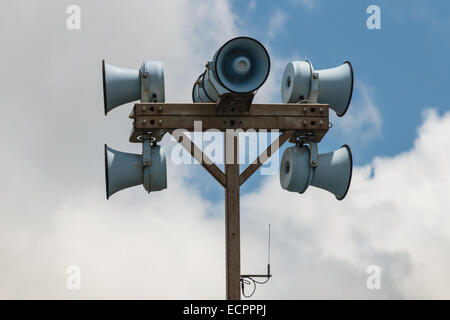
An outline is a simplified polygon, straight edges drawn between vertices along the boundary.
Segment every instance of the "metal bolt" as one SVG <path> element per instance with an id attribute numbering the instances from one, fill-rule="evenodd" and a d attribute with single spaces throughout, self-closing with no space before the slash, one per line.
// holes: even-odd
<path id="1" fill-rule="evenodd" d="M 160 105 L 157 110 L 159 111 L 157 112 L 162 112 L 163 109 Z"/>
<path id="2" fill-rule="evenodd" d="M 142 112 L 145 112 L 146 111 L 146 107 L 144 106 L 141 108 Z"/>
<path id="3" fill-rule="evenodd" d="M 161 125 L 163 121 L 160 119 L 158 121 L 159 126 L 160 125 Z"/>
<path id="4" fill-rule="evenodd" d="M 305 106 L 303 109 L 304 114 L 305 113 L 307 112 L 307 108 Z"/>
<path id="5" fill-rule="evenodd" d="M 303 126 L 307 126 L 307 121 L 305 120 L 302 121 Z"/>
<path id="6" fill-rule="evenodd" d="M 315 166 L 317 165 L 317 162 L 314 160 L 312 160 L 312 165 Z"/>
<path id="7" fill-rule="evenodd" d="M 319 126 L 321 127 L 325 124 L 324 123 L 321 119 L 319 122 Z"/>
<path id="8" fill-rule="evenodd" d="M 142 121 L 142 124 L 146 124 L 146 120 L 144 118 Z"/>
<path id="9" fill-rule="evenodd" d="M 323 113 L 324 111 L 325 110 L 321 107 L 319 110 L 320 113 Z"/>
<path id="10" fill-rule="evenodd" d="M 142 76 L 143 78 L 147 78 L 148 76 L 148 74 L 147 73 L 143 73 Z"/>
<path id="11" fill-rule="evenodd" d="M 145 159 L 145 163 L 148 164 L 150 163 L 149 159 Z"/>
<path id="12" fill-rule="evenodd" d="M 316 79 L 318 78 L 318 74 L 317 73 L 313 73 L 313 78 Z"/>

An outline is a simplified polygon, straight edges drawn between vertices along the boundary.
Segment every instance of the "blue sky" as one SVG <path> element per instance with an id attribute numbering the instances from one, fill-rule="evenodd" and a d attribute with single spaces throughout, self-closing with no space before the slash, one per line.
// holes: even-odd
<path id="1" fill-rule="evenodd" d="M 267 40 L 268 23 L 278 9 L 285 16 L 282 30 L 269 40 L 272 54 L 284 57 L 296 56 L 311 59 L 315 67 L 319 69 L 337 65 L 347 60 L 351 61 L 354 67 L 356 81 L 362 81 L 375 90 L 374 99 L 383 121 L 383 130 L 380 138 L 366 145 L 355 158 L 357 164 L 367 163 L 376 155 L 394 155 L 411 147 L 416 134 L 416 129 L 420 123 L 422 110 L 427 107 L 434 107 L 441 111 L 448 110 L 449 104 L 443 105 L 448 98 L 450 61 L 450 3 L 446 1 L 320 1 L 255 1 L 256 5 L 253 10 L 243 10 L 245 1 L 234 1 L 232 8 L 240 26 L 258 39 Z M 381 7 L 382 30 L 369 30 L 366 26 L 367 13 L 366 8 L 372 4 L 377 4 Z M 312 3 L 311 8 L 304 3 Z"/>
<path id="2" fill-rule="evenodd" d="M 271 56 L 283 61 L 310 59 L 316 69 L 334 67 L 347 60 L 352 61 L 356 81 L 349 113 L 358 114 L 357 108 L 365 108 L 362 89 L 366 89 L 371 102 L 380 119 L 376 127 L 361 115 L 358 120 L 369 122 L 343 132 L 332 128 L 319 146 L 321 152 L 328 152 L 336 149 L 346 142 L 352 147 L 354 164 L 360 166 L 368 163 L 378 156 L 393 156 L 412 148 L 418 129 L 423 120 L 423 110 L 434 107 L 440 113 L 450 109 L 448 102 L 450 59 L 450 1 L 326 1 L 322 0 L 240 1 L 231 1 L 231 7 L 237 26 L 245 34 L 256 38 L 268 46 Z M 366 26 L 366 21 L 370 14 L 366 13 L 367 6 L 377 4 L 381 10 L 381 30 L 369 30 Z M 204 185 L 203 190 L 208 198 L 217 200 L 223 196 L 219 188 Z M 261 177 L 257 174 L 241 189 L 244 193 L 252 190 L 261 183 Z M 272 70 L 277 90 L 272 100 L 280 103 L 279 86 L 282 70 Z M 334 118 L 335 125 L 344 120 Z M 208 179 L 204 173 L 199 173 L 204 179 Z M 200 187 L 205 182 L 201 178 Z"/>

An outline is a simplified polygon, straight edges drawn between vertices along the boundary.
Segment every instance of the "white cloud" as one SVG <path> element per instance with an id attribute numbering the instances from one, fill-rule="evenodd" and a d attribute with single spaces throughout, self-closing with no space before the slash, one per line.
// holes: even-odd
<path id="1" fill-rule="evenodd" d="M 256 0 L 251 0 L 248 5 L 248 10 L 251 11 L 255 10 L 256 6 Z"/>
<path id="2" fill-rule="evenodd" d="M 450 298 L 450 262 L 448 255 L 450 244 L 450 217 L 448 213 L 450 188 L 450 112 L 440 118 L 435 111 L 428 111 L 412 150 L 393 157 L 376 158 L 367 166 L 355 168 L 351 187 L 347 198 L 341 202 L 336 201 L 332 195 L 324 191 L 312 188 L 303 195 L 281 191 L 277 177 L 272 178 L 257 191 L 242 200 L 247 224 L 255 227 L 248 231 L 256 246 L 257 234 L 264 232 L 265 226 L 260 222 L 271 221 L 275 234 L 273 238 L 279 255 L 272 263 L 278 267 L 276 288 L 287 288 L 284 293 L 261 289 L 261 297 L 278 297 L 301 298 L 310 297 L 335 298 L 401 298 Z M 382 268 L 382 291 L 370 291 L 365 288 L 366 267 L 373 264 L 378 265 Z"/>
<path id="3" fill-rule="evenodd" d="M 115 65 L 137 68 L 143 60 L 159 60 L 165 63 L 166 96 L 168 101 L 190 101 L 193 82 L 221 43 L 236 35 L 237 30 L 227 1 L 202 2 L 194 6 L 188 1 L 136 1 L 132 7 L 124 2 L 101 3 L 89 1 L 78 1 L 82 14 L 82 30 L 68 31 L 65 24 L 65 3 L 18 1 L 9 5 L 8 11 L 20 16 L 2 14 L 2 23 L 10 27 L 0 29 L 0 34 L 8 50 L 0 51 L 3 76 L 0 83 L 3 89 L 0 101 L 2 106 L 8 106 L 8 117 L 0 117 L 0 140 L 8 156 L 0 157 L 2 181 L 0 194 L 0 298 L 138 297 L 221 297 L 223 259 L 221 241 L 222 223 L 208 219 L 208 205 L 197 192 L 181 182 L 190 174 L 189 167 L 176 167 L 169 163 L 169 191 L 147 195 L 142 188 L 128 189 L 106 201 L 104 193 L 103 142 L 121 151 L 140 152 L 140 145 L 127 143 L 132 122 L 128 118 L 131 104 L 117 108 L 104 117 L 102 96 L 100 64 L 102 58 Z M 78 263 L 83 271 L 82 291 L 70 293 L 66 288 L 66 266 Z M 205 236 L 210 242 L 206 246 L 196 229 L 205 223 Z M 202 265 L 203 258 L 211 252 L 216 253 L 215 261 Z M 206 283 L 202 273 L 208 265 L 212 275 Z M 168 276 L 176 283 L 180 279 L 179 285 L 167 286 Z M 215 245 L 209 233 L 218 240 Z M 214 272 L 214 263 L 220 269 Z M 171 145 L 166 138 L 165 146 Z"/>
<path id="4" fill-rule="evenodd" d="M 290 0 L 294 3 L 303 5 L 304 7 L 308 9 L 311 9 L 315 6 L 316 0 Z"/>
<path id="5" fill-rule="evenodd" d="M 269 21 L 267 35 L 268 39 L 272 39 L 278 35 L 278 34 L 284 30 L 284 27 L 286 23 L 289 18 L 289 15 L 285 13 L 279 8 L 277 8 L 274 13 L 271 17 Z"/>

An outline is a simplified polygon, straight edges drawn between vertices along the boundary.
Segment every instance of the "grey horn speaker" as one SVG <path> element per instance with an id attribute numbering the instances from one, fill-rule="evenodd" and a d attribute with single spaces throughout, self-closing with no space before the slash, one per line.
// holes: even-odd
<path id="1" fill-rule="evenodd" d="M 106 195 L 107 199 L 113 194 L 124 189 L 142 184 L 147 191 L 160 191 L 167 188 L 166 160 L 164 151 L 162 147 L 158 145 L 151 146 L 151 160 L 149 165 L 145 167 L 142 155 L 120 152 L 105 145 L 105 166 L 106 188 Z"/>
<path id="2" fill-rule="evenodd" d="M 281 95 L 283 103 L 296 103 L 300 101 L 309 99 L 311 92 L 311 84 L 313 72 L 318 74 L 318 103 L 329 104 L 331 109 L 333 109 L 339 117 L 343 116 L 346 112 L 350 104 L 353 90 L 354 77 L 352 65 L 348 61 L 338 67 L 320 70 L 315 70 L 309 61 L 295 61 L 287 64 L 283 74 L 281 88 Z"/>
<path id="3" fill-rule="evenodd" d="M 138 100 L 145 102 L 164 102 L 164 80 L 163 63 L 156 61 L 147 61 L 142 64 L 139 70 L 129 69 L 107 64 L 103 59 L 102 64 L 103 85 L 104 109 L 105 115 L 113 109 L 121 105 Z"/>
<path id="4" fill-rule="evenodd" d="M 335 195 L 338 200 L 344 199 L 348 191 L 351 182 L 352 172 L 352 156 L 350 148 L 345 144 L 343 147 L 333 152 L 318 155 L 316 167 L 311 166 L 311 149 L 305 146 L 300 147 L 296 146 L 286 149 L 283 155 L 280 167 L 280 179 L 281 187 L 287 191 L 304 193 L 310 185 L 330 192 Z"/>
<path id="5" fill-rule="evenodd" d="M 262 44 L 253 38 L 245 37 L 238 37 L 228 41 L 215 53 L 212 61 L 207 63 L 207 69 L 198 79 L 194 84 L 193 93 L 193 102 L 216 102 L 222 94 L 231 92 L 236 93 L 249 93 L 253 92 L 263 85 L 269 75 L 270 69 L 270 58 L 268 52 Z"/>

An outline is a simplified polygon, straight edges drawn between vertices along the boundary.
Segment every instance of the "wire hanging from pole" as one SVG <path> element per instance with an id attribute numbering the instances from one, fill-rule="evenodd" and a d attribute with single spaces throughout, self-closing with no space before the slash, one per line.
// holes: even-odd
<path id="1" fill-rule="evenodd" d="M 251 298 L 254 294 L 256 290 L 256 285 L 259 284 L 263 284 L 267 283 L 270 279 L 272 275 L 270 273 L 270 243 L 271 239 L 270 236 L 271 226 L 269 223 L 269 227 L 268 248 L 268 258 L 267 271 L 267 275 L 241 275 L 241 287 L 242 295 L 246 298 Z M 245 292 L 245 285 L 252 285 L 253 289 L 250 294 L 247 295 Z M 263 278 L 265 277 L 267 278 L 263 281 L 259 281 L 254 279 L 255 277 L 259 277 Z"/>

